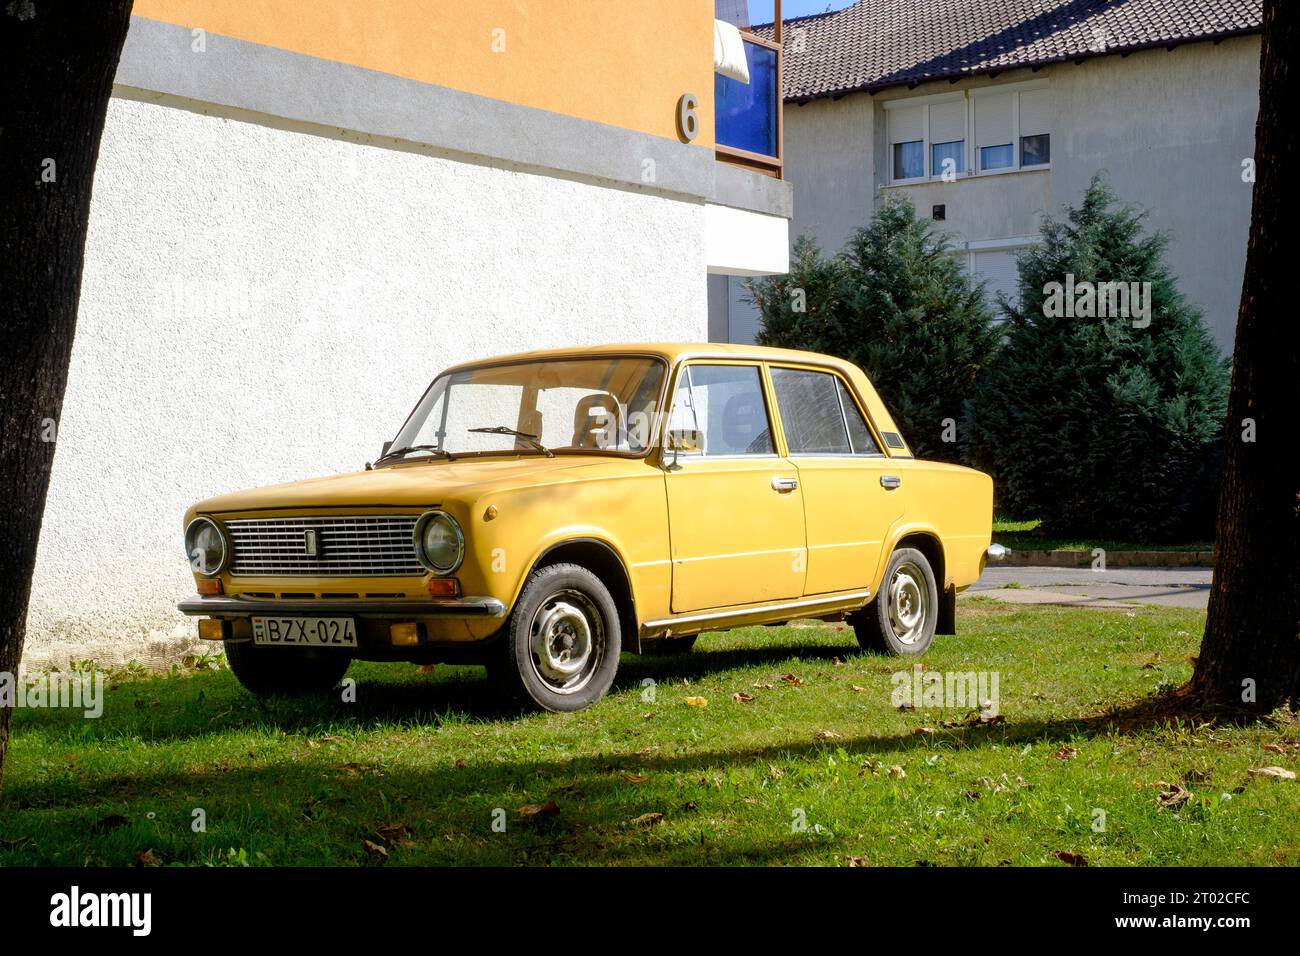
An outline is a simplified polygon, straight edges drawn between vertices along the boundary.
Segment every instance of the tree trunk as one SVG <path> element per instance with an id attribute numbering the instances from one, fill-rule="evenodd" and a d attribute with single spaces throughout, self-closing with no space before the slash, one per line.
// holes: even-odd
<path id="1" fill-rule="evenodd" d="M 1206 705 L 1243 707 L 1265 713 L 1283 704 L 1300 702 L 1300 431 L 1300 337 L 1296 330 L 1290 273 L 1298 261 L 1295 224 L 1286 214 L 1294 205 L 1283 200 L 1297 163 L 1297 127 L 1286 111 L 1300 99 L 1296 64 L 1290 60 L 1299 44 L 1300 3 L 1265 0 L 1260 95 L 1254 160 L 1256 173 L 1248 251 L 1234 349 L 1224 472 L 1217 513 L 1215 570 L 1204 639 L 1188 693 Z"/>
<path id="2" fill-rule="evenodd" d="M 32 576 L 75 329 L 93 175 L 114 75 L 129 23 L 132 0 L 97 0 L 87 3 L 4 0 L 0 10 L 0 228 L 0 450 L 0 671 L 16 674 L 23 647 Z M 8 741 L 10 708 L 0 706 L 0 784 Z"/>

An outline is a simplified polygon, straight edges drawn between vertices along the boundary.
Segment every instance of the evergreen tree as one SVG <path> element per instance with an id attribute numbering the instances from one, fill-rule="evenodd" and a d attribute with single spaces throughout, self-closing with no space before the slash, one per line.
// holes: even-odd
<path id="1" fill-rule="evenodd" d="M 945 236 L 936 232 L 928 220 L 919 220 L 909 199 L 893 196 L 878 209 L 870 223 L 858 229 L 838 256 L 827 261 L 808 236 L 796 242 L 791 274 L 750 282 L 751 299 L 762 312 L 760 343 L 827 353 L 847 359 L 863 368 L 876 386 L 917 457 L 954 461 L 958 458 L 959 421 L 978 374 L 991 357 L 999 339 L 982 286 L 972 282 Z M 797 312 L 798 290 L 806 292 L 806 313 Z"/>
<path id="2" fill-rule="evenodd" d="M 1005 343 L 985 373 L 967 410 L 966 429 L 972 461 L 992 474 L 1000 507 L 1014 514 L 1041 518 L 1048 533 L 1153 540 L 1209 537 L 1227 392 L 1227 370 L 1197 311 L 1183 300 L 1163 259 L 1167 238 L 1144 230 L 1145 213 L 1117 205 L 1114 195 L 1098 175 L 1078 208 L 1067 208 L 1063 219 L 1044 218 L 1041 243 L 1019 259 L 1019 304 L 1003 299 Z"/>

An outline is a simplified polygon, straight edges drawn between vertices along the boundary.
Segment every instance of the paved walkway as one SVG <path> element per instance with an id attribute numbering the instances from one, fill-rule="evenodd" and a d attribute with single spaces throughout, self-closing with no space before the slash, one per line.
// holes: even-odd
<path id="1" fill-rule="evenodd" d="M 1011 603 L 1034 604 L 1054 604 L 1085 607 L 1130 607 L 1141 603 L 1202 609 L 1207 607 L 1212 573 L 1209 568 L 1118 568 L 1105 571 L 1048 567 L 1000 567 L 990 564 L 978 582 L 963 594 L 970 596 L 977 595 Z"/>

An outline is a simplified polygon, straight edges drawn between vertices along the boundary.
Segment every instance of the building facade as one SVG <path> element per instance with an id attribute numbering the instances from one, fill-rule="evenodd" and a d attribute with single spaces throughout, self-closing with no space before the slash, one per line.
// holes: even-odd
<path id="1" fill-rule="evenodd" d="M 1079 203 L 1093 175 L 1103 173 L 1121 201 L 1148 210 L 1150 228 L 1168 233 L 1167 260 L 1186 299 L 1200 308 L 1220 349 L 1231 352 L 1245 259 L 1253 182 L 1249 175 L 1258 99 L 1260 3 L 1256 0 L 1131 0 L 1077 3 L 887 0 L 786 23 L 786 174 L 796 193 L 791 238 L 810 232 L 826 253 L 835 253 L 887 195 L 906 194 L 922 217 L 931 217 L 991 296 L 1016 293 L 1016 256 L 1037 239 L 1042 216 Z M 758 316 L 742 299 L 741 283 L 724 279 L 729 307 L 720 317 L 715 293 L 713 336 L 747 342 L 758 330 Z"/>
<path id="2" fill-rule="evenodd" d="M 186 505 L 221 491 L 361 468 L 397 430 L 429 381 L 442 367 L 476 357 L 554 345 L 707 338 L 709 274 L 761 274 L 787 268 L 792 189 L 780 179 L 727 160 L 715 148 L 713 0 L 549 0 L 545 3 L 294 0 L 266 6 L 230 0 L 137 0 L 106 121 L 96 175 L 77 333 L 32 592 L 25 665 L 167 660 L 191 647 L 193 627 L 174 608 L 193 588 L 180 537 Z"/>

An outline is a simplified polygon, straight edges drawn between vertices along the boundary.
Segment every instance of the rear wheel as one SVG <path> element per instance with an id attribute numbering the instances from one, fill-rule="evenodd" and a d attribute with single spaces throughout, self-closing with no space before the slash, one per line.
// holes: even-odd
<path id="1" fill-rule="evenodd" d="M 900 548 L 891 556 L 880 591 L 874 600 L 851 618 L 858 641 L 864 649 L 896 656 L 912 656 L 921 654 L 931 645 L 936 629 L 939 610 L 939 594 L 933 571 L 927 558 L 921 551 L 911 548 Z"/>
<path id="2" fill-rule="evenodd" d="M 488 666 L 494 680 L 511 696 L 534 708 L 560 712 L 581 710 L 601 699 L 613 684 L 621 649 L 619 617 L 614 600 L 600 579 L 586 568 L 572 564 L 556 564 L 533 571 L 526 583 L 506 625 L 498 659 Z"/>
<path id="3" fill-rule="evenodd" d="M 352 661 L 349 655 L 335 651 L 258 647 L 250 642 L 225 642 L 225 653 L 230 669 L 245 688 L 256 695 L 297 695 L 324 694 L 333 688 L 343 677 Z"/>

